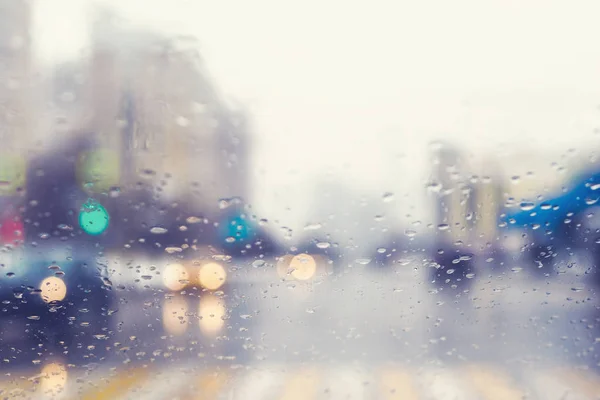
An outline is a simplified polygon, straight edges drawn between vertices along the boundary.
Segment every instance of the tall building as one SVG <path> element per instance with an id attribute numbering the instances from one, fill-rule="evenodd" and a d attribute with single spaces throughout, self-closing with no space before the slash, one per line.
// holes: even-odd
<path id="1" fill-rule="evenodd" d="M 19 186 L 24 185 L 25 173 L 25 156 L 31 148 L 32 137 L 31 82 L 32 73 L 31 58 L 31 6 L 29 1 L 0 0 L 0 138 L 2 145 L 0 160 L 0 179 L 3 183 L 0 187 L 0 192 L 13 192 Z"/>
<path id="2" fill-rule="evenodd" d="M 115 17 L 103 10 L 95 25 L 89 77 L 89 91 L 91 114 L 89 130 L 94 133 L 101 147 L 107 148 L 119 154 L 122 186 L 131 186 L 141 181 L 154 189 L 155 195 L 165 202 L 176 202 L 207 214 L 217 209 L 219 198 L 237 196 L 245 198 L 247 194 L 247 175 L 248 151 L 246 135 L 247 124 L 242 113 L 236 112 L 225 105 L 210 81 L 197 50 L 197 41 L 188 37 L 166 37 L 153 31 L 132 28 L 115 22 Z"/>
<path id="3" fill-rule="evenodd" d="M 434 175 L 434 181 L 440 185 L 440 190 L 436 192 L 436 214 L 435 218 L 439 228 L 438 233 L 441 242 L 450 243 L 461 241 L 465 243 L 469 238 L 471 225 L 470 205 L 471 187 L 468 180 L 468 174 L 467 163 L 459 150 L 447 144 L 442 144 L 433 153 Z M 448 229 L 442 229 L 445 225 Z"/>

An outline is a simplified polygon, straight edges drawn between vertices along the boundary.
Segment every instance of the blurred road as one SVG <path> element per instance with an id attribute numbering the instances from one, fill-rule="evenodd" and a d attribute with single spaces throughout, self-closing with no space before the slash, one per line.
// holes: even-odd
<path id="1" fill-rule="evenodd" d="M 477 277 L 466 294 L 434 289 L 427 281 L 427 269 L 416 256 L 386 269 L 374 269 L 365 264 L 344 268 L 342 274 L 317 276 L 313 281 L 282 280 L 271 262 L 234 267 L 221 291 L 211 292 L 194 289 L 173 293 L 157 289 L 115 291 L 119 298 L 107 329 L 78 338 L 68 351 L 79 351 L 81 360 L 70 364 L 68 352 L 52 351 L 41 345 L 34 356 L 14 367 L 16 361 L 5 354 L 0 396 L 11 398 L 19 394 L 27 398 L 43 398 L 43 392 L 54 392 L 55 398 L 210 399 L 313 399 L 523 399 L 592 399 L 600 397 L 600 381 L 596 351 L 600 338 L 596 317 L 597 294 L 571 277 L 533 281 L 518 269 L 504 274 Z"/>

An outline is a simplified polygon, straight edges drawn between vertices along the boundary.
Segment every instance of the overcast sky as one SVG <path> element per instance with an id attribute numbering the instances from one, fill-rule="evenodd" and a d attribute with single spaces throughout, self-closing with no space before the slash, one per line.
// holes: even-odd
<path id="1" fill-rule="evenodd" d="M 596 0 L 457 0 L 449 1 L 355 0 L 312 0 L 292 1 L 270 0 L 170 0 L 108 0 L 135 23 L 148 24 L 173 32 L 192 33 L 199 38 L 209 69 L 223 92 L 247 103 L 251 109 L 258 137 L 253 174 L 256 181 L 255 203 L 262 213 L 294 227 L 301 223 L 312 192 L 305 183 L 326 171 L 375 193 L 395 192 L 399 216 L 411 212 L 411 219 L 426 218 L 428 209 L 423 201 L 423 186 L 428 174 L 427 143 L 440 138 L 457 142 L 481 158 L 497 152 L 498 144 L 538 152 L 572 147 L 581 148 L 599 143 L 592 131 L 600 126 L 600 47 L 596 44 L 600 34 L 600 3 Z M 79 0 L 38 1 L 36 39 L 41 59 L 48 61 L 74 55 L 85 44 L 87 24 L 85 9 L 91 3 Z"/>

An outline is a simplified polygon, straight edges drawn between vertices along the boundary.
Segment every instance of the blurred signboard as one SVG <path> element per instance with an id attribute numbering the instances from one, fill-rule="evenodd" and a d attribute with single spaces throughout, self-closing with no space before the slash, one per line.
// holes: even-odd
<path id="1" fill-rule="evenodd" d="M 81 154 L 78 160 L 77 169 L 77 177 L 80 184 L 88 191 L 96 193 L 107 192 L 112 187 L 119 186 L 121 179 L 121 161 L 118 153 L 112 150 L 106 149 L 99 149 L 86 152 Z"/>
<path id="2" fill-rule="evenodd" d="M 26 174 L 27 166 L 25 157 L 19 155 L 3 153 L 5 154 L 0 154 L 0 195 L 7 196 L 15 195 L 19 188 L 24 188 L 26 181 Z"/>

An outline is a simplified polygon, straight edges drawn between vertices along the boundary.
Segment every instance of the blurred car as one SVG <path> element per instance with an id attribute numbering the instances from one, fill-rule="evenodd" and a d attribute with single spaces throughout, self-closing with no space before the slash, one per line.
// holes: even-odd
<path id="1" fill-rule="evenodd" d="M 600 259 L 600 249 L 597 242 L 600 237 L 600 225 L 595 212 L 600 195 L 600 172 L 589 171 L 575 178 L 571 185 L 563 189 L 561 194 L 553 198 L 543 200 L 538 203 L 523 202 L 501 214 L 499 224 L 504 249 L 515 258 L 524 258 L 538 274 L 545 275 L 552 274 L 557 261 L 566 259 L 576 252 L 586 252 L 594 265 L 586 271 L 594 276 L 595 281 L 599 281 L 596 265 Z"/>
<path id="2" fill-rule="evenodd" d="M 3 327 L 0 351 L 5 359 L 17 362 L 19 354 L 35 348 L 44 353 L 53 352 L 79 356 L 83 353 L 77 349 L 76 343 L 86 336 L 107 336 L 109 329 L 108 319 L 113 309 L 114 301 L 110 286 L 103 281 L 94 257 L 87 252 L 76 251 L 76 245 L 71 246 L 56 242 L 34 247 L 4 247 L 1 254 L 3 275 L 0 279 L 0 320 Z"/>
<path id="3" fill-rule="evenodd" d="M 291 248 L 288 252 L 279 257 L 277 261 L 277 272 L 280 278 L 286 280 L 292 280 L 308 282 L 333 274 L 343 261 L 342 254 L 336 244 L 332 244 L 327 240 L 311 239 Z"/>

